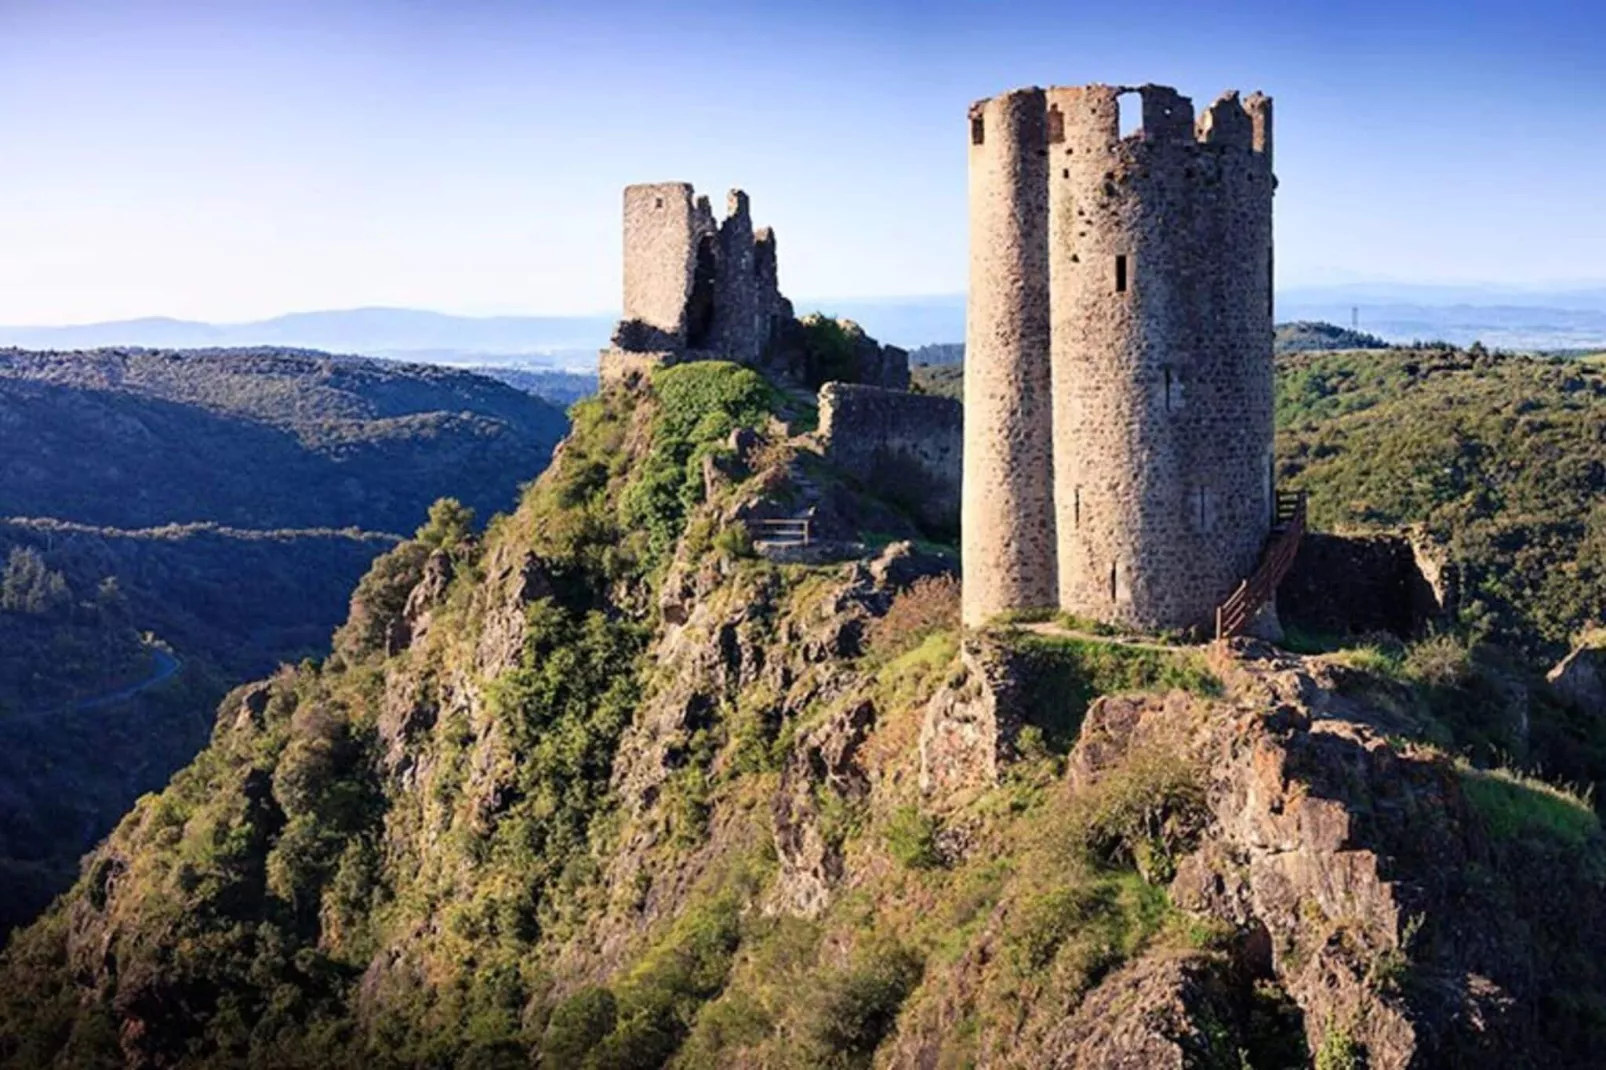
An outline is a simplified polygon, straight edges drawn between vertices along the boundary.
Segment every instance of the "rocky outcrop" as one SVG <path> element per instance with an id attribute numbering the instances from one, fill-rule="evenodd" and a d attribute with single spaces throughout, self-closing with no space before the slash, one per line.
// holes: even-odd
<path id="1" fill-rule="evenodd" d="M 848 801 L 862 801 L 871 791 L 868 776 L 856 756 L 875 720 L 875 707 L 868 699 L 859 699 L 839 708 L 827 722 L 812 731 L 788 761 L 772 806 L 776 847 L 782 868 L 773 905 L 777 910 L 812 918 L 824 908 L 842 875 L 841 845 L 828 840 L 823 830 L 818 792 L 827 791 Z"/>
<path id="2" fill-rule="evenodd" d="M 933 696 L 926 707 L 919 740 L 921 791 L 928 795 L 950 796 L 994 785 L 1013 754 L 1015 739 L 1023 722 L 1022 672 L 1008 648 L 980 634 L 966 638 L 961 648 L 961 672 Z"/>
<path id="3" fill-rule="evenodd" d="M 1586 644 L 1575 649 L 1549 672 L 1546 678 L 1558 697 L 1581 712 L 1596 717 L 1606 716 L 1606 650 L 1599 646 Z"/>
<path id="4" fill-rule="evenodd" d="M 1169 891 L 1179 908 L 1230 925 L 1244 970 L 1274 981 L 1300 1006 L 1311 1051 L 1342 1037 L 1376 1069 L 1439 1065 L 1494 1066 L 1544 1043 L 1511 1007 L 1538 998 L 1541 982 L 1528 928 L 1570 896 L 1554 886 L 1514 910 L 1510 884 L 1494 895 L 1489 883 L 1521 880 L 1495 863 L 1503 846 L 1490 842 L 1464 795 L 1455 765 L 1435 752 L 1391 740 L 1391 714 L 1376 715 L 1341 682 L 1343 670 L 1246 643 L 1220 662 L 1230 690 L 1221 702 L 1188 696 L 1106 697 L 1092 705 L 1069 763 L 1068 780 L 1084 790 L 1120 768 L 1126 756 L 1143 747 L 1168 747 L 1207 772 L 1205 797 L 1210 819 L 1195 848 L 1180 863 Z M 1567 926 L 1581 938 L 1590 927 L 1576 918 Z M 1587 878 L 1573 890 L 1594 903 Z"/>
<path id="5" fill-rule="evenodd" d="M 1231 1057 L 1235 1052 L 1219 1051 L 1220 1040 L 1209 1031 L 1233 1019 L 1232 998 L 1215 965 L 1203 956 L 1161 952 L 1138 960 L 1112 974 L 1083 1000 L 1080 1006 L 1045 1040 L 1043 1066 L 1052 1070 L 1184 1070 L 1213 1064 L 1211 1057 Z"/>

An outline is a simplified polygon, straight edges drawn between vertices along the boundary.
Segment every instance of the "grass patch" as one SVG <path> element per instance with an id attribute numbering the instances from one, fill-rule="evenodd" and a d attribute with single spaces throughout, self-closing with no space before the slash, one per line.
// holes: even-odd
<path id="1" fill-rule="evenodd" d="M 1458 769 L 1464 793 L 1493 836 L 1502 840 L 1525 839 L 1537 835 L 1576 849 L 1600 833 L 1600 822 L 1589 800 L 1565 789 L 1509 769 L 1480 770 L 1463 764 Z"/>
<path id="2" fill-rule="evenodd" d="M 1100 695 L 1130 691 L 1164 691 L 1179 689 L 1207 696 L 1221 695 L 1222 683 L 1208 668 L 1202 655 L 1192 651 L 1165 651 L 1070 637 L 1024 634 L 1011 639 L 1011 647 L 1025 662 L 1027 721 L 1042 732 L 1044 742 L 1050 751 L 1064 754 L 1074 742 L 1088 705 Z"/>

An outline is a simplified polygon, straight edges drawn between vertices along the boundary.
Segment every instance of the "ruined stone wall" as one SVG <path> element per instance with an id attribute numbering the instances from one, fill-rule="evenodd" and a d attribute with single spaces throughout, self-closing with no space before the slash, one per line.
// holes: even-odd
<path id="1" fill-rule="evenodd" d="M 1272 518 L 1273 336 L 1270 265 L 1273 180 L 1270 159 L 1257 145 L 1257 128 L 1269 130 L 1269 109 L 1256 101 L 1256 120 L 1231 93 L 1213 104 L 1195 130 L 1192 102 L 1165 88 L 1141 89 L 1142 129 L 1132 137 L 1121 138 L 1117 86 L 1048 90 L 1050 258 L 1060 605 L 1070 613 L 1152 629 L 1198 627 L 1259 561 Z"/>
<path id="2" fill-rule="evenodd" d="M 1442 551 L 1417 532 L 1356 534 L 1306 533 L 1292 568 L 1279 588 L 1278 607 L 1283 623 L 1314 633 L 1344 636 L 1383 631 L 1406 639 L 1415 637 L 1453 617 L 1458 597 L 1458 574 L 1445 560 Z"/>
<path id="3" fill-rule="evenodd" d="M 776 331 L 778 318 L 790 315 L 790 307 L 781 296 L 778 287 L 776 242 L 772 231 L 754 232 L 747 195 L 738 189 L 729 192 L 728 215 L 720 227 L 714 298 L 714 327 L 710 347 L 724 353 L 733 360 L 752 365 L 760 359 Z"/>
<path id="4" fill-rule="evenodd" d="M 876 493 L 907 508 L 932 533 L 948 533 L 958 529 L 962 472 L 964 408 L 957 400 L 862 385 L 831 382 L 819 391 L 819 435 L 826 457 L 841 470 L 855 476 Z"/>
<path id="5" fill-rule="evenodd" d="M 1075 614 L 1151 630 L 1207 626 L 1216 605 L 1256 566 L 1270 528 L 1272 511 L 1271 102 L 1228 93 L 1195 124 L 1191 101 L 1168 89 L 1096 86 L 1015 91 L 972 109 L 972 332 L 966 360 L 966 406 L 980 386 L 987 415 L 967 438 L 967 451 L 1036 458 L 1030 443 L 1052 440 L 1052 521 L 987 496 L 991 478 L 978 466 L 974 499 L 968 455 L 965 509 L 966 583 L 980 586 L 968 623 L 998 610 L 999 571 L 1021 568 L 988 544 L 987 530 L 1053 537 L 1058 606 Z M 998 382 L 1050 352 L 1052 431 L 1037 413 L 998 417 Z M 1010 125 L 1037 140 L 1009 148 L 1023 162 L 1042 152 L 1041 170 L 1025 161 L 1000 179 L 988 170 L 992 113 L 1018 107 L 1033 114 Z M 1024 337 L 993 310 L 1039 299 L 1050 321 L 1040 340 L 1001 347 L 998 336 Z M 1044 231 L 1042 264 L 1016 256 L 1017 232 L 1032 232 L 1040 221 Z M 1123 139 L 1120 120 L 1121 97 L 1142 108 L 1142 129 Z M 1019 215 L 1000 224 L 1000 203 Z M 999 180 L 1013 188 L 1001 195 L 990 188 Z"/>
<path id="6" fill-rule="evenodd" d="M 1049 337 L 1046 118 L 1043 91 L 1029 88 L 980 102 L 971 110 L 969 164 L 970 259 L 965 362 L 965 439 L 962 498 L 963 620 L 976 626 L 1005 611 L 1052 606 L 1056 598 Z"/>

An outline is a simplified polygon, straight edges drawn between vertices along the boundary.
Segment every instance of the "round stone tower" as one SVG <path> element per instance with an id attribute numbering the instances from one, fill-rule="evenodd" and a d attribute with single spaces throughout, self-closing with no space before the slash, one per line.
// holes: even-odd
<path id="1" fill-rule="evenodd" d="M 1273 520 L 1272 176 L 1269 100 L 1256 96 L 1246 109 L 1233 92 L 1214 103 L 1195 127 L 1192 103 L 1168 88 L 1089 86 L 1048 90 L 1050 289 L 1060 606 L 1069 613 L 1154 630 L 1206 626 L 1218 604 L 1257 566 Z M 1141 108 L 1141 128 L 1122 138 L 1121 105 Z"/>
<path id="2" fill-rule="evenodd" d="M 965 401 L 962 494 L 963 620 L 976 626 L 1006 611 L 1053 607 L 1056 600 L 1049 311 L 1046 120 L 1043 90 L 1025 88 L 974 105 L 970 115 L 969 191 L 970 261 L 964 380 Z"/>
<path id="3" fill-rule="evenodd" d="M 997 579 L 1006 562 L 1013 575 L 1053 575 L 1058 606 L 1071 614 L 1148 630 L 1207 628 L 1217 607 L 1259 563 L 1273 520 L 1272 210 L 1271 103 L 1266 97 L 1225 94 L 1195 122 L 1192 103 L 1171 89 L 1095 86 L 1016 91 L 972 108 L 972 294 L 966 372 L 965 620 L 973 624 L 1030 599 Z M 1036 334 L 1007 334 L 1016 347 L 1003 346 L 996 309 L 1041 299 L 1035 280 L 1022 284 L 1000 268 L 1001 234 L 1034 233 L 1039 213 L 1046 217 L 1047 347 L 1051 357 L 1053 521 L 1047 522 L 986 486 L 970 487 L 972 477 L 1004 481 L 1001 457 L 1036 459 L 1037 451 L 1014 436 L 1040 441 L 1045 433 L 1040 412 L 1014 417 L 999 402 L 998 384 L 1037 366 Z M 1041 106 L 1042 175 L 1031 162 L 1008 175 L 989 169 L 988 147 L 973 144 L 995 113 L 1015 114 Z M 998 537 L 971 529 L 1009 532 L 1009 547 L 1036 554 L 1027 532 L 1055 534 L 1054 563 L 1033 569 L 1006 557 Z M 1010 201 L 1014 229 L 1000 227 L 993 198 L 977 200 L 993 181 L 1023 184 Z M 1140 109 L 1141 124 L 1122 123 L 1122 106 Z M 1012 489 L 1039 472 L 1035 465 L 1015 474 Z M 1033 123 L 1016 117 L 1008 128 L 1024 136 Z M 1009 147 L 1016 158 L 1031 158 L 1017 138 Z M 1028 273 L 1036 262 L 1010 258 Z"/>

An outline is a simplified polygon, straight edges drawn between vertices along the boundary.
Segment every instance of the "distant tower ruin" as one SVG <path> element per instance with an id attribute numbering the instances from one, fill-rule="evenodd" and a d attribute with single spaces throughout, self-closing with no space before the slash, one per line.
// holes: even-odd
<path id="1" fill-rule="evenodd" d="M 977 626 L 1005 612 L 1049 608 L 1147 630 L 1203 627 L 1217 606 L 1256 566 L 1273 523 L 1272 205 L 1271 100 L 1226 93 L 1195 122 L 1192 103 L 1169 88 L 1093 86 L 1013 91 L 973 105 L 970 115 L 971 270 L 965 377 L 966 412 L 963 502 L 964 621 Z M 1122 137 L 1121 104 L 1141 106 L 1141 128 Z"/>
<path id="2" fill-rule="evenodd" d="M 753 230 L 747 194 L 739 190 L 729 191 L 726 219 L 716 223 L 708 197 L 696 195 L 691 184 L 675 182 L 626 186 L 623 196 L 624 316 L 603 359 L 604 377 L 655 362 L 714 357 L 755 364 L 782 326 L 792 319 L 792 307 L 779 292 L 775 238 L 770 229 Z"/>

